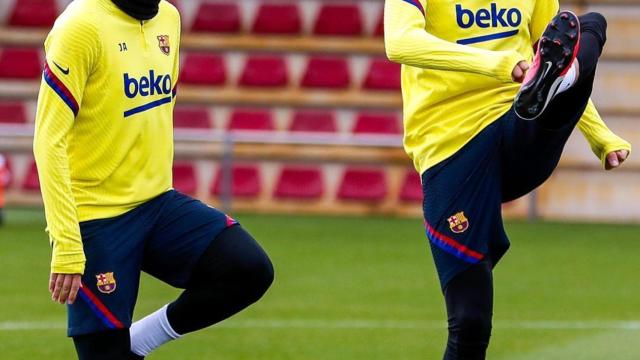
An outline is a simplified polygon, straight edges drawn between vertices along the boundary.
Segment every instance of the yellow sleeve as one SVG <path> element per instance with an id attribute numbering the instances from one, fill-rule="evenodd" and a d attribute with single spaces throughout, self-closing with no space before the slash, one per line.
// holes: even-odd
<path id="1" fill-rule="evenodd" d="M 530 23 L 531 44 L 536 44 L 542 35 L 544 31 L 552 19 L 559 12 L 559 4 L 558 0 L 536 0 L 531 22 Z"/>
<path id="2" fill-rule="evenodd" d="M 517 51 L 493 51 L 457 44 L 443 40 L 428 33 L 425 29 L 426 24 L 424 12 L 425 0 L 385 0 L 384 19 L 385 45 L 388 58 L 392 61 L 411 66 L 429 69 L 447 70 L 479 74 L 495 78 L 503 82 L 512 82 L 511 74 L 517 63 L 525 59 Z"/>
<path id="3" fill-rule="evenodd" d="M 589 143 L 594 154 L 601 160 L 603 167 L 606 165 L 606 155 L 614 151 L 623 150 L 631 151 L 631 144 L 615 134 L 608 128 L 601 118 L 591 99 L 583 115 L 578 124 L 579 129 Z"/>
<path id="4" fill-rule="evenodd" d="M 67 152 L 67 135 L 73 126 L 75 117 L 80 109 L 85 85 L 97 60 L 100 49 L 98 33 L 94 26 L 78 19 L 66 19 L 60 18 L 45 41 L 46 61 L 38 99 L 34 139 L 34 153 L 38 169 L 47 222 L 47 229 L 53 249 L 51 268 L 52 273 L 84 273 L 85 259 L 77 214 L 77 210 L 71 187 L 69 163 Z"/>

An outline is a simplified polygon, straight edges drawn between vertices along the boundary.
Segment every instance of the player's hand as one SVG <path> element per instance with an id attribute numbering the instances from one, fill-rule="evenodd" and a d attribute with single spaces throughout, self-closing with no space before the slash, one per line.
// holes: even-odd
<path id="1" fill-rule="evenodd" d="M 523 82 L 527 72 L 530 68 L 528 63 L 525 61 L 520 61 L 515 67 L 512 72 L 512 78 L 514 82 L 521 83 Z"/>
<path id="2" fill-rule="evenodd" d="M 613 151 L 607 154 L 605 168 L 607 170 L 611 170 L 619 167 L 627 158 L 629 154 L 629 150 L 620 150 L 616 151 Z"/>
<path id="3" fill-rule="evenodd" d="M 61 304 L 67 303 L 72 304 L 75 302 L 78 292 L 81 286 L 81 274 L 63 274 L 53 273 L 50 275 L 49 290 L 52 295 L 52 300 Z"/>

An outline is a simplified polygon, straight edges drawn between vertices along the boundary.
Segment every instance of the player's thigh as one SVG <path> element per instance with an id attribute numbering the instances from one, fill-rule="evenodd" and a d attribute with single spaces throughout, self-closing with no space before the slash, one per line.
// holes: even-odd
<path id="1" fill-rule="evenodd" d="M 190 279 L 199 259 L 210 245 L 222 231 L 230 227 L 237 225 L 236 221 L 224 213 L 197 200 L 173 190 L 170 197 L 167 201 L 154 225 L 152 233 L 145 246 L 143 265 L 142 269 L 153 276 L 175 287 L 184 288 Z"/>
<path id="2" fill-rule="evenodd" d="M 423 205 L 426 231 L 442 287 L 458 274 L 473 265 L 486 260 L 494 266 L 510 246 L 503 228 L 501 214 L 501 168 L 499 142 L 500 123 L 495 123 L 486 129 L 453 156 L 425 172 L 422 176 L 424 199 Z"/>
<path id="3" fill-rule="evenodd" d="M 537 122 L 520 119 L 511 110 L 508 116 L 503 119 L 502 166 L 502 184 L 503 202 L 510 201 L 527 194 L 545 182 L 551 175 L 557 166 L 565 146 L 572 132 L 584 109 L 575 111 L 564 127 L 553 129 L 546 128 Z"/>
<path id="4" fill-rule="evenodd" d="M 85 271 L 82 280 L 82 287 L 74 304 L 68 306 L 69 321 L 68 336 L 76 336 L 111 330 L 128 328 L 131 324 L 134 309 L 138 291 L 141 262 L 145 235 L 145 227 L 142 212 L 138 209 L 113 219 L 99 220 L 81 223 L 81 230 L 86 261 Z"/>

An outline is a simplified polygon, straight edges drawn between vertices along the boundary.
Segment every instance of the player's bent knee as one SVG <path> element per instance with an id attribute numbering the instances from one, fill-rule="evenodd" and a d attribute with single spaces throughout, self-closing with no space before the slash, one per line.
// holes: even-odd
<path id="1" fill-rule="evenodd" d="M 237 272 L 239 284 L 245 287 L 245 292 L 249 298 L 246 300 L 252 303 L 259 300 L 266 292 L 270 287 L 274 280 L 274 268 L 268 256 L 264 252 L 260 251 L 259 252 L 250 257 L 244 262 L 239 265 Z"/>
<path id="2" fill-rule="evenodd" d="M 603 44 L 606 42 L 606 34 L 608 25 L 605 16 L 600 13 L 596 12 L 589 12 L 579 17 L 581 27 L 583 32 L 586 31 L 590 31 L 599 34 L 601 37 Z"/>

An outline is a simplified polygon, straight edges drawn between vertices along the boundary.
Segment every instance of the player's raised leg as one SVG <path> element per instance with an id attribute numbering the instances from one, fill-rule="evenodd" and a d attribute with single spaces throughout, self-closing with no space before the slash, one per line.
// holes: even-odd
<path id="1" fill-rule="evenodd" d="M 505 123 L 505 133 L 503 145 L 504 181 L 503 199 L 507 201 L 523 196 L 542 184 L 551 174 L 556 167 L 568 138 L 588 106 L 598 61 L 606 41 L 606 20 L 601 14 L 591 13 L 578 17 L 569 12 L 562 12 L 552 20 L 539 43 L 534 65 L 528 75 L 514 104 L 515 115 Z M 574 31 L 579 31 L 579 35 L 574 35 Z"/>
<path id="2" fill-rule="evenodd" d="M 178 299 L 133 324 L 131 328 L 131 350 L 141 359 L 163 344 L 191 332 L 205 328 L 224 320 L 259 300 L 271 285 L 274 275 L 272 265 L 267 255 L 254 238 L 233 219 L 221 212 L 185 195 L 172 191 L 170 199 L 155 222 L 153 233 L 146 246 L 142 270 L 174 286 L 185 289 Z"/>

